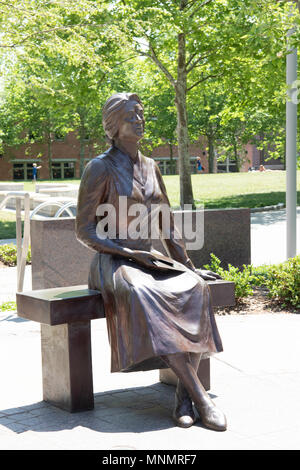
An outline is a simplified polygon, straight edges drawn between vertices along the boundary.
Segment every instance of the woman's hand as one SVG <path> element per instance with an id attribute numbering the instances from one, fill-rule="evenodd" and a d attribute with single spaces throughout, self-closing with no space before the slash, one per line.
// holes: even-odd
<path id="1" fill-rule="evenodd" d="M 153 254 L 149 252 L 140 250 L 134 250 L 134 251 L 130 257 L 133 260 L 139 264 L 148 268 L 156 269 L 164 271 L 166 271 L 169 269 L 167 265 L 167 263 L 165 268 L 160 264 L 158 267 L 155 263 L 155 262 L 161 260 Z M 170 264 L 172 264 L 172 260 L 170 258 Z"/>
<path id="2" fill-rule="evenodd" d="M 212 280 L 221 279 L 221 277 L 220 275 L 209 270 L 204 270 L 196 269 L 194 272 L 199 275 L 199 276 L 205 280 Z"/>

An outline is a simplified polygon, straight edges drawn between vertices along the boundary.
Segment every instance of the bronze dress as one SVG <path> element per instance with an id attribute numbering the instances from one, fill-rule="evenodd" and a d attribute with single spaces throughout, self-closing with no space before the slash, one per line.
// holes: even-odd
<path id="1" fill-rule="evenodd" d="M 162 271 L 144 267 L 121 255 L 122 247 L 138 250 L 158 252 L 153 249 L 151 239 L 120 238 L 121 228 L 119 221 L 120 201 L 118 196 L 126 196 L 128 208 L 126 215 L 126 222 L 130 223 L 136 216 L 127 215 L 132 205 L 137 203 L 144 204 L 149 219 L 154 206 L 162 203 L 170 205 L 158 166 L 153 159 L 147 158 L 139 153 L 137 163 L 114 146 L 103 154 L 89 162 L 82 177 L 79 193 L 76 223 L 76 233 L 79 240 L 97 252 L 92 262 L 89 277 L 89 288 L 98 290 L 102 293 L 111 351 L 111 372 L 124 372 L 162 368 L 167 367 L 159 356 L 176 353 L 187 352 L 211 354 L 222 351 L 222 344 L 215 321 L 211 303 L 209 287 L 205 281 L 193 272 L 194 267 L 188 257 L 182 240 L 174 239 L 175 229 L 172 216 L 170 227 L 169 239 L 164 240 L 171 257 L 188 268 L 183 271 Z M 97 236 L 96 227 L 100 219 L 96 214 L 98 205 L 107 203 L 112 205 L 116 211 L 116 239 L 101 239 Z"/>

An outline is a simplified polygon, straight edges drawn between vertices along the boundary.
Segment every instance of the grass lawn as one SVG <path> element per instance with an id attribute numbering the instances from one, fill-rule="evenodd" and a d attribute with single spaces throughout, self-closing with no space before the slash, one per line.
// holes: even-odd
<path id="1" fill-rule="evenodd" d="M 64 183 L 69 184 L 79 185 L 80 181 L 80 179 L 62 179 L 60 180 L 38 180 L 37 184 L 42 183 L 56 184 L 60 184 Z M 24 190 L 27 191 L 34 191 L 34 183 L 31 181 L 24 181 Z"/>
<path id="2" fill-rule="evenodd" d="M 192 175 L 192 181 L 195 201 L 199 205 L 203 204 L 207 208 L 233 208 L 246 207 L 250 208 L 267 206 L 285 202 L 285 182 L 286 176 L 285 171 L 268 171 L 263 173 L 258 172 L 240 173 L 235 173 L 203 174 Z M 6 212 L 0 211 L 0 239 L 7 238 L 15 238 L 15 219 L 14 215 Z M 179 175 L 172 175 L 170 176 L 164 176 L 164 179 L 172 208 L 179 208 Z M 64 182 L 74 184 L 80 184 L 80 179 L 73 179 L 75 180 L 41 181 L 41 183 L 57 183 Z M 297 193 L 298 205 L 300 205 L 300 171 L 298 171 L 298 180 Z M 23 188 L 28 191 L 34 191 L 33 183 L 26 181 Z"/>
<path id="3" fill-rule="evenodd" d="M 285 171 L 269 171 L 262 173 L 258 172 L 236 173 L 200 174 L 192 175 L 192 181 L 195 201 L 202 204 L 207 208 L 227 208 L 250 207 L 248 208 L 261 207 L 281 203 L 285 203 L 286 179 L 286 175 Z M 172 207 L 179 207 L 179 175 L 172 175 L 170 176 L 164 176 L 164 180 Z M 73 179 L 75 180 L 41 181 L 41 183 L 58 183 L 62 182 L 76 184 L 80 184 L 80 179 Z M 24 183 L 24 190 L 33 191 L 33 183 L 28 181 Z M 298 184 L 297 188 L 298 196 L 298 204 L 300 204 L 300 171 L 298 171 Z"/>
<path id="4" fill-rule="evenodd" d="M 197 204 L 204 204 L 205 208 L 237 208 L 242 207 L 247 208 L 261 207 L 281 203 L 285 203 L 285 194 L 286 188 L 285 184 L 286 175 L 285 171 L 268 171 L 263 173 L 258 172 L 236 173 L 202 174 L 192 175 L 192 180 L 194 196 Z M 172 207 L 179 207 L 179 175 L 173 175 L 171 176 L 165 176 L 164 179 L 169 197 Z M 297 186 L 297 195 L 298 205 L 300 205 L 300 171 L 298 171 Z"/>
<path id="5" fill-rule="evenodd" d="M 0 239 L 7 239 L 16 238 L 16 218 L 14 212 L 0 211 Z"/>

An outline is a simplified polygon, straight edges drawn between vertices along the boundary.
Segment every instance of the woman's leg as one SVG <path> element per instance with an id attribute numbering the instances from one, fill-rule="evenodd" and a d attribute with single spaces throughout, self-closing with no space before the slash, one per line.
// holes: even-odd
<path id="1" fill-rule="evenodd" d="M 222 431 L 226 430 L 227 425 L 225 416 L 215 405 L 203 387 L 197 375 L 197 372 L 194 368 L 192 361 L 196 364 L 197 360 L 190 357 L 189 353 L 184 353 L 180 354 L 174 354 L 162 356 L 162 358 L 177 376 L 183 387 L 193 401 L 202 421 L 204 425 L 212 429 Z"/>
<path id="2" fill-rule="evenodd" d="M 196 420 L 193 408 L 192 401 L 187 391 L 182 382 L 178 378 L 175 394 L 175 404 L 173 413 L 173 417 L 176 422 L 178 426 L 186 428 L 192 426 Z M 201 358 L 202 353 L 188 353 L 193 367 L 197 374 Z"/>

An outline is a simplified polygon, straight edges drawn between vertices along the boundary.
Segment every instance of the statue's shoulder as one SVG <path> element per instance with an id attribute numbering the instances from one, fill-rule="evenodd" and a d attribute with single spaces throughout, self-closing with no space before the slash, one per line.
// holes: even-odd
<path id="1" fill-rule="evenodd" d="M 96 171 L 107 172 L 108 170 L 108 166 L 107 164 L 109 160 L 114 154 L 114 149 L 110 148 L 103 153 L 93 158 L 93 159 L 89 161 L 86 167 L 88 170 L 88 168 L 94 172 Z"/>
<path id="2" fill-rule="evenodd" d="M 142 160 L 144 163 L 144 164 L 155 166 L 156 164 L 155 160 L 153 158 L 149 157 L 147 157 L 141 153 L 140 155 L 141 155 Z"/>

